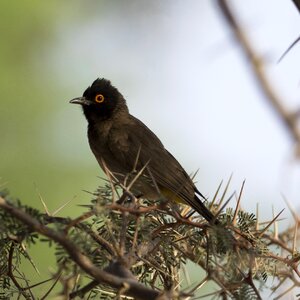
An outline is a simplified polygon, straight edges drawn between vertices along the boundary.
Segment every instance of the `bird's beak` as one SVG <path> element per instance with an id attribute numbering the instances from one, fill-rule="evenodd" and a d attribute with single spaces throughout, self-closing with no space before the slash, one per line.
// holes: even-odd
<path id="1" fill-rule="evenodd" d="M 69 103 L 75 104 L 86 105 L 90 105 L 91 103 L 91 101 L 90 101 L 84 97 L 78 97 L 76 98 L 75 98 L 69 101 Z"/>

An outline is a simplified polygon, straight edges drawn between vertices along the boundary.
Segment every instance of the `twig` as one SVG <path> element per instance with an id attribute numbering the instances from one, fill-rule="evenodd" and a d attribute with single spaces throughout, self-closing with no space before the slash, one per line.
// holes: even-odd
<path id="1" fill-rule="evenodd" d="M 73 220 L 65 227 L 64 232 L 66 234 L 67 234 L 71 227 L 72 227 L 78 224 L 94 215 L 95 215 L 95 211 L 94 210 L 90 210 L 92 211 L 89 211 L 83 214 L 77 218 Z"/>
<path id="2" fill-rule="evenodd" d="M 80 223 L 82 224 L 77 224 L 76 227 L 82 230 L 91 236 L 92 239 L 96 242 L 112 256 L 115 256 L 116 254 L 115 250 L 114 252 L 114 247 L 106 240 L 98 234 L 93 231 L 92 229 L 85 225 L 86 224 Z"/>
<path id="3" fill-rule="evenodd" d="M 218 204 L 218 209 L 219 209 L 222 203 L 225 198 L 227 192 L 233 176 L 233 174 L 231 174 L 225 188 L 220 200 Z M 215 218 L 216 220 L 216 217 Z"/>
<path id="4" fill-rule="evenodd" d="M 292 1 L 296 7 L 299 13 L 300 13 L 300 0 L 292 0 Z"/>
<path id="5" fill-rule="evenodd" d="M 209 207 L 210 210 L 212 208 L 214 204 L 217 199 L 217 197 L 223 183 L 223 180 L 222 180 L 219 185 L 216 191 Z"/>
<path id="6" fill-rule="evenodd" d="M 99 283 L 96 281 L 94 280 L 92 281 L 80 289 L 69 294 L 69 298 L 72 299 L 76 298 L 74 297 L 79 297 L 81 298 L 90 291 L 96 287 Z"/>
<path id="7" fill-rule="evenodd" d="M 42 300 L 46 299 L 46 298 L 51 292 L 59 280 L 61 276 L 61 274 L 59 274 L 54 282 L 50 288 L 45 294 L 44 296 L 39 299 Z"/>
<path id="8" fill-rule="evenodd" d="M 235 210 L 232 222 L 233 226 L 234 225 L 236 224 L 236 220 L 238 213 L 238 212 L 240 208 L 240 204 L 241 198 L 243 191 L 245 183 L 245 179 L 242 184 L 238 198 L 238 199 Z"/>
<path id="9" fill-rule="evenodd" d="M 16 279 L 13 273 L 13 257 L 15 245 L 14 241 L 13 243 L 12 241 L 11 246 L 9 251 L 8 264 L 8 274 L 7 274 L 11 279 L 16 287 L 19 291 L 24 297 L 26 299 L 30 300 L 31 298 L 27 293 L 21 286 Z"/>
<path id="10" fill-rule="evenodd" d="M 277 215 L 277 216 L 273 218 L 269 224 L 260 232 L 258 236 L 261 237 L 268 229 L 278 218 L 282 213 L 284 210 L 283 208 Z"/>
<path id="11" fill-rule="evenodd" d="M 124 212 L 123 210 L 122 215 L 122 224 L 119 237 L 119 252 L 121 255 L 123 257 L 125 253 L 125 248 L 126 238 L 128 222 L 129 222 L 128 217 L 128 212 Z"/>
<path id="12" fill-rule="evenodd" d="M 300 131 L 297 125 L 295 114 L 291 113 L 283 104 L 282 100 L 275 92 L 273 86 L 267 77 L 265 70 L 265 64 L 262 58 L 259 57 L 251 43 L 245 33 L 240 27 L 238 21 L 230 7 L 227 0 L 217 0 L 220 10 L 223 16 L 234 34 L 236 40 L 241 47 L 244 55 L 249 63 L 249 67 L 250 66 L 257 84 L 265 96 L 265 98 L 271 105 L 286 128 L 296 144 L 297 154 L 299 154 L 300 142 Z"/>

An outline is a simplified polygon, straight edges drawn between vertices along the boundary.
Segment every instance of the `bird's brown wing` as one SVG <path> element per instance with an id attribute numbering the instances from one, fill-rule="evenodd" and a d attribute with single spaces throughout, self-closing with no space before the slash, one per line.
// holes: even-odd
<path id="1" fill-rule="evenodd" d="M 155 180 L 158 185 L 169 189 L 175 193 L 181 190 L 184 195 L 191 197 L 194 192 L 194 186 L 191 180 L 184 170 L 174 157 L 166 150 L 161 142 L 151 130 L 139 120 L 131 116 L 131 122 L 125 125 L 121 129 L 112 132 L 108 141 L 108 147 L 114 159 L 118 161 L 118 165 L 124 167 L 124 171 L 130 172 L 136 163 L 136 169 L 139 170 L 149 162 L 149 168 Z M 185 188 L 181 188 L 183 184 Z"/>
<path id="2" fill-rule="evenodd" d="M 111 155 L 117 163 L 124 171 L 129 172 L 132 170 L 137 160 L 137 170 L 139 170 L 149 162 L 148 167 L 156 183 L 160 188 L 164 188 L 174 193 L 187 204 L 195 209 L 207 219 L 211 219 L 214 217 L 195 194 L 196 188 L 188 175 L 176 159 L 166 150 L 161 142 L 153 132 L 145 125 L 140 121 L 132 116 L 131 116 L 131 122 L 125 125 L 117 132 L 113 133 L 108 141 L 108 147 Z"/>

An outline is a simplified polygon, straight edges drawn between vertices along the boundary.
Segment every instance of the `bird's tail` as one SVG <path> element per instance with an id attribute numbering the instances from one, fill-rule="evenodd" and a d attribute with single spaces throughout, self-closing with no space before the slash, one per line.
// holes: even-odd
<path id="1" fill-rule="evenodd" d="M 219 223 L 215 216 L 204 204 L 202 200 L 195 194 L 194 199 L 194 200 L 191 206 L 202 216 L 211 224 L 217 224 Z M 205 200 L 207 199 L 199 192 L 196 193 Z"/>

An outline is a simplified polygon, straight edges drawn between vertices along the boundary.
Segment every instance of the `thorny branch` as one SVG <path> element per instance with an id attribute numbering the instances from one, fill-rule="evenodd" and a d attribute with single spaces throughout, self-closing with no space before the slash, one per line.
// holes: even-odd
<path id="1" fill-rule="evenodd" d="M 288 110 L 283 103 L 282 99 L 276 93 L 272 84 L 268 78 L 265 68 L 264 60 L 258 55 L 246 34 L 242 29 L 233 11 L 228 3 L 228 0 L 217 0 L 221 12 L 224 18 L 227 22 L 233 33 L 237 42 L 243 51 L 244 55 L 248 61 L 257 84 L 265 96 L 265 98 L 271 105 L 290 134 L 296 145 L 296 155 L 300 156 L 300 130 L 299 130 L 297 113 L 294 113 Z M 299 8 L 299 1 L 294 1 L 295 5 Z"/>
<path id="2" fill-rule="evenodd" d="M 295 231 L 288 229 L 285 234 L 274 235 L 257 227 L 258 220 L 253 223 L 254 230 L 250 231 L 243 224 L 242 212 L 238 204 L 225 225 L 212 227 L 204 222 L 200 216 L 193 216 L 188 218 L 180 216 L 180 211 L 158 205 L 144 206 L 136 198 L 129 203 L 121 205 L 109 201 L 97 206 L 91 207 L 91 214 L 85 213 L 73 220 L 55 217 L 45 217 L 45 224 L 53 224 L 58 223 L 64 226 L 61 231 L 56 231 L 36 220 L 24 211 L 8 203 L 5 199 L 0 197 L 0 207 L 28 226 L 30 232 L 36 232 L 49 238 L 62 246 L 74 262 L 92 278 L 89 284 L 70 290 L 67 295 L 71 299 L 78 296 L 82 297 L 104 283 L 109 285 L 122 294 L 130 295 L 137 299 L 180 299 L 185 299 L 191 296 L 194 290 L 184 293 L 178 291 L 179 280 L 178 275 L 179 265 L 173 262 L 189 259 L 208 272 L 204 281 L 214 281 L 221 289 L 215 293 L 221 297 L 234 297 L 237 292 L 243 285 L 247 285 L 258 299 L 261 297 L 254 281 L 259 279 L 258 275 L 272 261 L 277 263 L 277 275 L 280 280 L 279 285 L 274 287 L 274 291 L 285 279 L 292 281 L 294 286 L 300 286 L 298 269 L 299 257 L 292 251 Z M 102 269 L 95 265 L 80 247 L 81 245 L 74 244 L 70 236 L 73 227 L 88 235 L 99 246 L 93 256 L 97 253 L 108 258 L 109 264 Z M 97 216 L 97 211 L 103 211 L 104 215 L 119 218 L 120 230 L 116 232 L 113 226 L 109 224 L 108 235 L 105 235 L 105 227 L 99 231 L 94 231 L 86 222 L 86 216 Z M 157 290 L 154 285 L 150 288 L 140 283 L 147 274 L 146 269 L 141 273 L 133 275 L 131 270 L 142 264 L 155 271 L 152 280 L 153 284 L 160 278 L 164 286 L 164 291 Z M 232 281 L 224 276 L 227 272 L 228 264 L 230 269 L 234 266 L 238 280 Z M 281 251 L 280 255 L 273 253 L 260 244 L 278 247 Z M 212 209 L 218 210 L 225 196 L 224 192 L 219 201 L 214 204 Z M 149 239 L 142 236 L 143 226 L 148 230 Z M 10 270 L 12 270 L 13 248 L 10 248 Z M 166 252 L 168 246 L 174 247 L 171 253 Z M 222 213 L 219 218 L 227 219 L 226 214 Z M 269 224 L 277 223 L 276 216 Z M 21 294 L 22 288 L 14 282 Z M 173 254 L 170 266 L 167 262 Z M 242 198 L 242 188 L 238 199 Z M 145 226 L 143 222 L 151 222 Z"/>
<path id="3" fill-rule="evenodd" d="M 214 281 L 221 289 L 215 293 L 222 297 L 240 298 L 245 289 L 258 299 L 262 299 L 254 282 L 270 274 L 275 275 L 271 268 L 276 269 L 273 262 L 280 263 L 285 267 L 280 268 L 276 265 L 281 277 L 286 275 L 296 285 L 295 275 L 299 276 L 298 267 L 300 257 L 295 255 L 291 258 L 276 255 L 267 248 L 266 244 L 281 246 L 278 236 L 267 235 L 271 226 L 277 222 L 280 213 L 261 230 L 258 222 L 253 216 L 242 211 L 240 205 L 244 183 L 240 191 L 235 211 L 224 212 L 225 208 L 234 194 L 225 200 L 229 185 L 230 179 L 218 200 L 219 186 L 210 207 L 222 222 L 214 225 L 206 224 L 202 217 L 165 201 L 158 201 L 159 204 L 135 198 L 126 187 L 119 199 L 115 199 L 116 192 L 113 183 L 97 191 L 88 211 L 73 220 L 42 215 L 36 212 L 37 219 L 28 213 L 32 208 L 22 209 L 22 205 L 12 205 L 4 197 L 0 197 L 0 208 L 27 226 L 27 235 L 36 232 L 59 244 L 68 255 L 59 264 L 59 274 L 67 270 L 68 260 L 73 260 L 73 273 L 62 280 L 63 294 L 70 299 L 90 293 L 96 289 L 114 296 L 126 295 L 139 299 L 156 299 L 162 300 L 191 298 L 194 290 L 184 293 L 180 291 L 180 269 L 188 258 L 207 272 L 205 282 L 209 280 Z M 77 272 L 79 266 L 93 280 L 83 287 L 72 282 L 72 289 L 68 282 L 74 278 L 78 278 L 84 272 Z M 26 298 L 24 291 L 13 276 L 12 267 L 14 244 L 12 244 L 9 253 L 9 270 L 8 274 L 21 294 Z M 22 228 L 14 232 L 16 236 L 15 241 L 20 241 L 26 237 L 26 230 Z M 282 249 L 286 251 L 289 243 L 293 241 L 292 249 L 295 245 L 297 230 L 291 235 Z M 61 275 L 52 277 L 56 280 L 43 298 L 48 296 Z M 45 224 L 60 224 L 59 230 L 52 229 Z M 91 222 L 87 222 L 91 217 L 95 219 Z M 158 291 L 157 286 L 164 287 Z M 17 238 L 22 231 L 21 239 Z M 295 250 L 287 252 L 295 254 Z"/>
<path id="4" fill-rule="evenodd" d="M 135 297 L 137 299 L 156 299 L 160 295 L 159 291 L 148 288 L 131 278 L 127 278 L 114 275 L 113 274 L 116 270 L 111 270 L 110 273 L 99 269 L 94 265 L 88 257 L 81 253 L 80 249 L 65 237 L 65 235 L 57 232 L 45 226 L 26 213 L 8 204 L 4 198 L 0 197 L 0 207 L 5 210 L 28 226 L 33 230 L 47 237 L 63 246 L 73 260 L 88 274 L 94 278 L 100 283 L 105 283 L 119 290 L 126 287 L 125 294 Z"/>
<path id="5" fill-rule="evenodd" d="M 292 1 L 296 7 L 300 14 L 300 0 L 292 0 Z"/>

